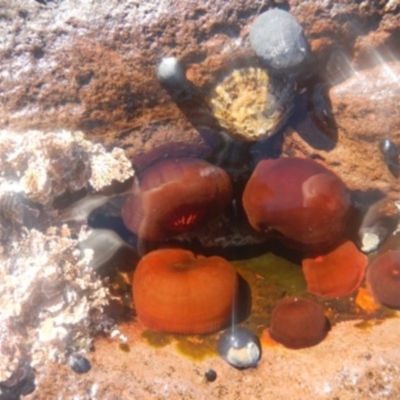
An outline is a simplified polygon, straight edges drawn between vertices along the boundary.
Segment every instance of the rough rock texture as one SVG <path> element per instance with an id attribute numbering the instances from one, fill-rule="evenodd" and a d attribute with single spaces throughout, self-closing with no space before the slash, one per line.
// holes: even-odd
<path id="1" fill-rule="evenodd" d="M 86 140 L 82 132 L 71 132 L 64 130 L 54 132 L 30 131 L 16 135 L 13 131 L 5 130 L 0 130 L 0 181 L 2 192 L 19 193 L 31 201 L 47 206 L 51 204 L 55 198 L 67 192 L 72 193 L 86 187 L 98 191 L 110 185 L 115 181 L 122 182 L 133 176 L 133 169 L 123 150 L 115 147 L 111 152 L 107 152 L 101 144 L 96 144 Z"/>
<path id="2" fill-rule="evenodd" d="M 400 169 L 399 160 L 394 160 L 393 165 L 385 163 L 385 156 L 380 150 L 380 140 L 390 139 L 396 146 L 400 146 L 400 108 L 399 104 L 400 92 L 399 78 L 400 74 L 400 62 L 396 62 L 374 67 L 356 72 L 348 79 L 330 88 L 326 94 L 326 102 L 330 104 L 332 109 L 328 112 L 316 104 L 312 117 L 307 117 L 294 125 L 294 132 L 286 137 L 284 148 L 285 154 L 318 157 L 332 169 L 338 172 L 350 189 L 367 194 L 376 201 L 381 196 L 387 195 L 394 200 L 399 200 L 400 183 L 399 179 Z M 313 101 L 320 99 L 315 92 Z"/>
<path id="3" fill-rule="evenodd" d="M 7 130 L 0 130 L 0 367 L 0 399 L 15 400 L 18 393 L 26 393 L 32 389 L 33 379 L 32 366 L 41 367 L 50 361 L 64 362 L 68 354 L 74 351 L 87 351 L 92 345 L 93 334 L 102 318 L 104 306 L 109 304 L 109 292 L 93 267 L 100 254 L 93 255 L 94 244 L 81 245 L 89 233 L 86 224 L 87 214 L 81 209 L 68 218 L 75 221 L 70 226 L 61 223 L 62 216 L 68 209 L 53 210 L 54 200 L 65 193 L 70 196 L 84 188 L 91 191 L 110 189 L 113 183 L 127 181 L 133 174 L 133 168 L 121 148 L 115 148 L 109 152 L 100 144 L 86 140 L 81 132 L 71 132 L 63 130 L 56 132 L 29 131 L 19 135 Z M 109 197 L 97 194 L 105 202 Z M 115 252 L 115 247 L 108 252 Z"/>
<path id="4" fill-rule="evenodd" d="M 193 127 L 214 125 L 202 101 L 202 90 L 206 93 L 219 71 L 249 58 L 248 28 L 258 14 L 274 6 L 290 10 L 304 28 L 313 53 L 308 72 L 318 71 L 335 49 L 354 56 L 354 60 L 358 65 L 371 64 L 370 49 L 377 48 L 399 53 L 398 42 L 400 35 L 398 5 L 395 1 L 372 2 L 332 1 L 264 1 L 242 0 L 231 2 L 220 0 L 197 1 L 169 0 L 154 3 L 143 1 L 102 1 L 90 0 L 80 3 L 72 0 L 34 1 L 14 0 L 12 8 L 6 0 L 0 0 L 0 68 L 2 78 L 0 82 L 0 125 L 21 130 L 66 128 L 79 129 L 108 145 L 123 146 L 131 154 L 141 152 L 171 139 L 191 141 L 211 141 Z M 201 90 L 185 102 L 176 102 L 156 79 L 156 67 L 163 56 L 176 56 L 187 68 L 187 76 Z"/>
<path id="5" fill-rule="evenodd" d="M 96 341 L 96 350 L 88 356 L 92 363 L 92 368 L 87 374 L 79 376 L 71 371 L 68 366 L 57 366 L 58 373 L 55 378 L 53 365 L 37 379 L 38 391 L 25 398 L 37 400 L 53 398 L 67 399 L 72 398 L 85 400 L 96 399 L 112 400 L 117 399 L 126 400 L 136 398 L 146 400 L 183 399 L 187 400 L 228 399 L 302 400 L 306 399 L 321 400 L 345 399 L 350 400 L 368 399 L 372 400 L 397 399 L 400 395 L 400 384 L 398 377 L 400 370 L 400 352 L 395 350 L 398 346 L 399 319 L 392 319 L 366 330 L 354 328 L 355 321 L 338 324 L 329 334 L 326 340 L 311 349 L 291 350 L 272 344 L 267 334 L 263 339 L 263 356 L 257 368 L 242 371 L 232 368 L 220 358 L 212 357 L 197 363 L 178 354 L 173 345 L 158 349 L 151 348 L 143 342 L 136 327 L 121 326 L 121 331 L 127 336 L 130 352 L 123 352 L 116 341 L 102 340 Z M 203 375 L 210 367 L 217 372 L 216 382 L 207 383 Z"/>
<path id="6" fill-rule="evenodd" d="M 17 368 L 18 364 L 22 361 L 41 366 L 51 361 L 61 362 L 65 361 L 67 351 L 76 350 L 87 351 L 90 347 L 93 338 L 90 333 L 93 315 L 102 313 L 104 307 L 108 302 L 108 291 L 89 264 L 93 254 L 90 249 L 81 252 L 78 247 L 78 240 L 72 239 L 70 230 L 65 224 L 61 229 L 49 228 L 45 234 L 33 229 L 13 237 L 11 250 L 0 253 L 0 327 L 0 382 L 6 381 Z M 3 393 L 0 387 L 0 398 Z"/>
<path id="7" fill-rule="evenodd" d="M 388 169 L 377 147 L 383 131 L 399 146 L 398 106 L 394 100 L 399 88 L 389 78 L 390 74 L 365 71 L 383 61 L 400 57 L 400 5 L 398 0 L 379 1 L 323 0 L 239 0 L 235 1 L 213 0 L 109 1 L 43 0 L 0 0 L 0 127 L 11 132 L 25 132 L 32 129 L 54 132 L 64 129 L 83 131 L 88 138 L 109 148 L 122 147 L 129 156 L 145 152 L 160 145 L 174 141 L 208 144 L 212 150 L 224 144 L 205 99 L 224 72 L 236 66 L 257 66 L 257 61 L 250 51 L 247 31 L 257 15 L 274 6 L 289 9 L 303 27 L 313 53 L 305 72 L 297 77 L 298 101 L 283 144 L 283 155 L 297 154 L 319 159 L 335 170 L 356 193 L 369 190 L 372 202 L 387 192 L 392 199 L 398 199 L 398 182 Z M 243 372 L 232 369 L 218 357 L 197 365 L 166 350 L 152 350 L 140 343 L 138 334 L 127 330 L 131 351 L 116 358 L 117 343 L 98 340 L 92 359 L 93 367 L 89 373 L 78 377 L 66 366 L 50 366 L 47 374 L 41 369 L 37 377 L 38 389 L 29 397 L 33 399 L 64 398 L 92 399 L 234 398 L 297 399 L 391 399 L 400 397 L 398 382 L 400 363 L 398 348 L 399 321 L 393 318 L 367 331 L 355 330 L 352 323 L 339 324 L 320 346 L 295 353 L 281 348 L 266 349 L 260 368 Z M 184 94 L 168 90 L 156 80 L 156 67 L 164 56 L 175 56 L 187 68 L 186 76 L 192 84 Z M 330 89 L 327 108 L 309 107 L 320 93 L 309 86 L 321 80 L 335 86 Z M 365 96 L 356 81 L 360 76 L 373 82 L 368 90 L 391 94 L 388 100 Z M 21 335 L 10 335 L 4 323 L 0 328 L 0 336 L 14 339 L 8 342 L 14 352 Z M 212 367 L 218 372 L 218 380 L 212 384 L 203 383 L 204 369 Z M 16 369 L 14 353 L 1 379 L 6 379 Z M 252 153 L 262 157 L 267 142 L 255 147 Z M 328 130 L 326 121 L 333 117 L 338 129 Z M 1 198 L 1 204 L 13 205 L 13 198 Z M 347 81 L 355 68 L 359 73 Z M 19 224 L 18 214 L 10 219 Z M 98 159 L 95 164 L 102 167 L 103 160 Z"/>

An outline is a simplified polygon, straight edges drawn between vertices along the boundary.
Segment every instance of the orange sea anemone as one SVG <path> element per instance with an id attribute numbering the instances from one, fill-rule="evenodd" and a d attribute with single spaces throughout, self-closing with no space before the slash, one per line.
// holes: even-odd
<path id="1" fill-rule="evenodd" d="M 349 295 L 358 288 L 364 277 L 366 267 L 368 263 L 368 258 L 362 253 L 357 248 L 351 241 L 346 241 L 327 253 L 311 258 L 304 258 L 302 262 L 303 273 L 307 282 L 307 292 L 323 297 L 331 298 Z"/>
<path id="2" fill-rule="evenodd" d="M 138 317 L 141 323 L 148 328 L 158 331 L 188 334 L 203 334 L 218 331 L 229 324 L 234 313 L 238 292 L 238 276 L 233 266 L 223 258 L 215 256 L 210 257 L 196 256 L 190 251 L 179 249 L 160 249 L 149 253 L 142 258 L 138 265 L 134 274 L 133 285 L 133 298 Z"/>
<path id="3" fill-rule="evenodd" d="M 375 299 L 380 303 L 388 307 L 396 309 L 400 309 L 400 251 L 390 251 L 381 255 L 369 265 L 366 277 L 367 283 Z"/>
<path id="4" fill-rule="evenodd" d="M 191 230 L 203 224 L 210 218 L 217 215 L 228 206 L 232 198 L 232 186 L 228 174 L 223 170 L 203 160 L 198 159 L 184 158 L 171 159 L 167 158 L 153 164 L 146 169 L 134 186 L 122 209 L 122 217 L 125 225 L 142 239 L 157 241 Z"/>
<path id="5" fill-rule="evenodd" d="M 333 243 L 341 236 L 345 229 L 350 207 L 350 197 L 344 184 L 338 176 L 320 164 L 310 159 L 305 159 L 292 157 L 269 160 L 263 160 L 257 165 L 246 186 L 243 195 L 243 205 L 252 228 L 260 232 L 277 231 L 289 241 L 301 248 L 325 247 Z"/>
<path id="6" fill-rule="evenodd" d="M 329 322 L 325 316 L 322 307 L 316 303 L 304 298 L 294 297 L 288 297 L 279 301 L 272 312 L 270 328 L 269 332 L 271 337 L 276 341 L 289 348 L 297 349 L 314 346 L 321 342 L 326 336 L 330 328 Z"/>

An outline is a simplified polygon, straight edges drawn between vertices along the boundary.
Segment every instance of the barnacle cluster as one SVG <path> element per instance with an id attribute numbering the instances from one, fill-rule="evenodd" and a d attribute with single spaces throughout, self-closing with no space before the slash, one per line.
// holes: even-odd
<path id="1" fill-rule="evenodd" d="M 61 195 L 67 191 L 72 192 L 82 189 L 89 183 L 91 188 L 97 191 L 111 184 L 112 180 L 123 182 L 134 174 L 130 162 L 125 156 L 122 149 L 116 148 L 109 152 L 100 144 L 95 144 L 87 140 L 81 132 L 62 131 L 45 133 L 38 131 L 29 131 L 22 134 L 17 134 L 4 130 L 0 130 L 0 185 L 12 192 L 23 192 L 24 196 L 31 201 L 45 205 L 50 205 L 54 198 Z"/>
<path id="2" fill-rule="evenodd" d="M 110 185 L 115 181 L 122 182 L 133 176 L 134 172 L 122 149 L 116 148 L 108 152 L 102 145 L 90 142 L 81 132 L 58 131 L 48 133 L 33 131 L 18 134 L 2 130 L 0 137 L 0 383 L 9 379 L 22 363 L 27 363 L 36 368 L 49 361 L 64 362 L 72 352 L 84 352 L 90 347 L 93 335 L 102 319 L 104 306 L 108 304 L 109 296 L 108 290 L 93 268 L 94 249 L 90 245 L 82 246 L 90 234 L 86 219 L 87 215 L 69 225 L 63 224 L 60 212 L 54 210 L 54 200 L 61 195 L 84 189 L 93 196 L 98 196 L 96 192 Z"/>
<path id="3" fill-rule="evenodd" d="M 57 361 L 64 361 L 68 351 L 77 347 L 81 350 L 87 350 L 91 342 L 91 315 L 101 311 L 107 303 L 108 292 L 89 264 L 92 257 L 91 249 L 79 250 L 78 241 L 86 234 L 83 229 L 79 239 L 71 239 L 71 232 L 65 224 L 61 228 L 51 227 L 44 234 L 34 229 L 22 233 L 0 256 L 0 310 L 0 381 L 7 379 L 22 357 L 29 357 L 33 366 L 48 360 Z"/>

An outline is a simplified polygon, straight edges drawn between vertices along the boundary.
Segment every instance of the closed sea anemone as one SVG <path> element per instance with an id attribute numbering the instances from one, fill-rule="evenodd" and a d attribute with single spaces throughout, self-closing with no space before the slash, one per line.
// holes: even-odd
<path id="1" fill-rule="evenodd" d="M 223 258 L 215 256 L 210 257 L 198 256 L 189 251 L 180 249 L 160 249 L 149 253 L 141 259 L 134 274 L 133 285 L 133 295 L 134 303 L 139 320 L 146 327 L 156 331 L 180 333 L 185 334 L 203 334 L 218 331 L 230 323 L 235 310 L 235 306 L 238 293 L 238 276 L 233 266 Z"/>
<path id="2" fill-rule="evenodd" d="M 236 138 L 247 141 L 253 141 L 268 137 L 274 134 L 283 126 L 291 112 L 293 105 L 293 91 L 291 83 L 284 77 L 274 75 L 264 69 L 253 67 L 235 69 L 214 87 L 209 98 L 209 103 L 214 116 L 222 127 Z"/>
<path id="3" fill-rule="evenodd" d="M 313 301 L 304 298 L 294 297 L 289 297 L 281 300 L 277 303 L 272 313 L 269 333 L 272 338 L 286 347 L 293 349 L 299 349 L 314 346 L 321 342 L 326 336 L 330 328 L 329 322 L 325 316 L 322 307 Z"/>
<path id="4" fill-rule="evenodd" d="M 381 255 L 369 265 L 366 276 L 367 283 L 374 297 L 377 301 L 385 306 L 396 309 L 400 309 L 400 251 L 396 250 L 397 251 L 390 251 Z"/>
<path id="5" fill-rule="evenodd" d="M 256 231 L 263 232 L 277 231 L 285 238 L 286 242 L 300 248 L 308 249 L 324 248 L 338 240 L 345 230 L 350 208 L 350 198 L 345 185 L 337 175 L 320 164 L 312 160 L 292 157 L 269 160 L 263 160 L 258 163 L 245 188 L 243 195 L 243 205 L 249 221 L 251 225 Z"/>
<path id="6" fill-rule="evenodd" d="M 350 241 L 346 241 L 327 253 L 311 258 L 304 258 L 302 262 L 302 267 L 307 283 L 307 289 L 309 293 L 324 297 L 330 298 L 349 295 L 358 288 L 363 279 L 368 260 L 366 256 L 358 250 L 354 244 Z"/>
<path id="7" fill-rule="evenodd" d="M 156 241 L 165 239 L 171 236 L 190 231 L 204 223 L 210 218 L 217 215 L 230 204 L 232 196 L 232 186 L 228 174 L 223 170 L 203 160 L 192 158 L 166 158 L 151 165 L 143 171 L 138 181 L 133 185 L 132 192 L 128 197 L 122 209 L 122 217 L 125 224 L 128 228 L 142 239 Z"/>

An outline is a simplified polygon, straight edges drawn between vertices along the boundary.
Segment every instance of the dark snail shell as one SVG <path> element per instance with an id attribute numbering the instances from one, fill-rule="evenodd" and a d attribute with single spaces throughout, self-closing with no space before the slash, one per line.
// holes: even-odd
<path id="1" fill-rule="evenodd" d="M 224 332 L 220 337 L 217 344 L 217 348 L 219 353 L 223 359 L 236 368 L 242 369 L 256 366 L 261 357 L 262 353 L 261 344 L 259 339 L 253 332 L 248 329 L 243 327 L 233 326 L 233 327 Z"/>

